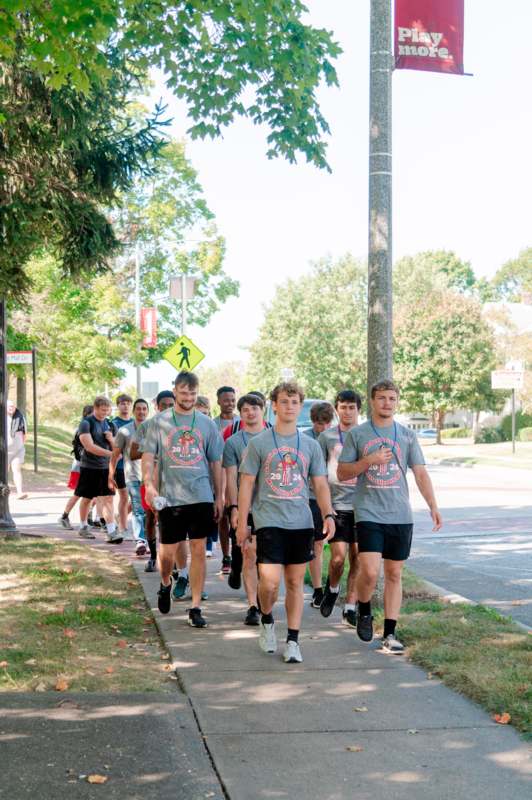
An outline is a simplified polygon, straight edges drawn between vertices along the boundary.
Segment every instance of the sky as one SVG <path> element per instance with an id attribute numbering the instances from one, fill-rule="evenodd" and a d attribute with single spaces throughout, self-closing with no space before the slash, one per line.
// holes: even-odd
<path id="1" fill-rule="evenodd" d="M 527 32 L 532 30 L 532 3 L 528 0 L 465 0 L 465 68 L 472 78 L 398 69 L 393 77 L 393 259 L 428 249 L 448 249 L 470 262 L 478 276 L 489 276 L 531 242 L 529 188 L 531 175 L 530 148 L 532 108 L 530 101 L 530 59 Z M 231 299 L 205 328 L 189 327 L 188 334 L 206 355 L 203 366 L 213 366 L 229 360 L 248 360 L 247 348 L 256 337 L 266 305 L 281 282 L 307 273 L 311 262 L 329 254 L 336 257 L 348 251 L 363 259 L 367 251 L 369 60 L 369 0 L 309 0 L 307 22 L 332 31 L 344 50 L 337 63 L 340 87 L 320 89 L 320 106 L 332 129 L 327 151 L 332 174 L 307 165 L 302 157 L 297 165 L 265 158 L 267 130 L 240 119 L 219 140 L 188 141 L 186 110 L 158 81 L 153 94 L 155 100 L 162 96 L 174 121 L 171 135 L 187 140 L 187 154 L 198 173 L 208 204 L 228 245 L 224 270 L 240 282 L 240 298 Z M 143 371 L 142 379 L 168 384 L 176 372 L 164 364 Z"/>

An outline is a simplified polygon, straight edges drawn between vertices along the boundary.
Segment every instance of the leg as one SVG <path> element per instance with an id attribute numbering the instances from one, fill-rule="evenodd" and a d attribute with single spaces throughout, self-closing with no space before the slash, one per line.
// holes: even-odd
<path id="1" fill-rule="evenodd" d="M 354 605 L 357 599 L 356 588 L 356 579 L 358 568 L 358 548 L 356 543 L 349 544 L 349 572 L 347 581 L 346 602 L 348 604 Z"/>
<path id="2" fill-rule="evenodd" d="M 286 592 L 285 600 L 288 628 L 294 630 L 298 631 L 300 627 L 303 610 L 303 586 L 307 563 L 286 565 L 284 569 L 284 576 Z"/>
<path id="3" fill-rule="evenodd" d="M 258 565 L 259 569 L 259 595 L 262 614 L 267 615 L 271 614 L 274 605 L 277 599 L 281 576 L 282 565 L 278 564 L 264 564 L 262 563 Z"/>
<path id="4" fill-rule="evenodd" d="M 386 619 L 397 620 L 400 612 L 402 597 L 402 573 L 404 562 L 384 559 L 384 613 Z"/>
<path id="5" fill-rule="evenodd" d="M 224 513 L 219 522 L 218 528 L 220 541 L 220 545 L 222 550 L 223 558 L 226 559 L 230 558 L 230 549 L 229 526 L 229 521 Z"/>
<path id="6" fill-rule="evenodd" d="M 79 499 L 79 497 L 75 495 L 72 495 L 67 502 L 65 506 L 64 511 L 63 513 L 67 515 L 68 516 L 77 503 Z"/>
<path id="7" fill-rule="evenodd" d="M 20 457 L 16 456 L 11 460 L 11 464 L 13 479 L 15 485 L 16 491 L 18 496 L 22 496 L 23 492 L 22 483 L 22 463 Z"/>
<path id="8" fill-rule="evenodd" d="M 120 530 L 123 531 L 127 529 L 128 515 L 128 511 L 129 497 L 127 488 L 119 488 L 118 491 L 119 498 L 118 501 L 118 510 L 119 522 Z"/>
<path id="9" fill-rule="evenodd" d="M 347 545 L 344 541 L 330 542 L 331 556 L 329 566 L 329 586 L 335 588 L 339 587 L 343 573 L 345 561 L 347 553 Z"/>
<path id="10" fill-rule="evenodd" d="M 186 540 L 178 543 L 177 548 L 176 557 L 175 561 L 178 571 L 185 569 L 187 567 L 188 553 L 188 546 Z"/>
<path id="11" fill-rule="evenodd" d="M 201 604 L 201 595 L 204 587 L 206 567 L 205 544 L 205 537 L 200 539 L 190 539 L 190 546 L 191 557 L 190 570 L 190 580 L 192 599 L 192 607 L 199 608 Z"/>
<path id="12" fill-rule="evenodd" d="M 107 495 L 100 498 L 102 505 L 102 515 L 105 521 L 109 531 L 109 526 L 114 526 L 113 509 L 113 505 L 114 495 Z M 111 529 L 114 530 L 114 527 Z"/>
<path id="13" fill-rule="evenodd" d="M 314 551 L 315 557 L 309 564 L 309 569 L 311 577 L 313 589 L 318 589 L 322 587 L 323 550 L 323 540 L 315 540 L 314 545 Z"/>
<path id="14" fill-rule="evenodd" d="M 144 511 L 142 507 L 140 491 L 140 481 L 132 481 L 127 484 L 127 490 L 131 499 L 133 532 L 135 540 L 146 539 L 144 528 L 145 520 Z"/>
<path id="15" fill-rule="evenodd" d="M 87 521 L 89 509 L 92 502 L 92 498 L 81 498 L 80 501 L 79 513 L 80 517 L 80 522 L 82 526 L 87 524 Z"/>
<path id="16" fill-rule="evenodd" d="M 257 589 L 258 585 L 256 561 L 256 537 L 253 537 L 252 541 L 247 543 L 243 551 L 243 579 L 249 607 L 253 606 L 257 607 Z"/>
<path id="17" fill-rule="evenodd" d="M 381 553 L 373 552 L 363 552 L 358 554 L 358 570 L 355 582 L 355 589 L 359 602 L 366 603 L 370 602 L 376 586 L 380 570 L 382 558 Z"/>
<path id="18" fill-rule="evenodd" d="M 173 566 L 176 558 L 177 544 L 167 544 L 159 543 L 159 567 L 161 578 L 161 583 L 165 586 L 170 585 Z"/>

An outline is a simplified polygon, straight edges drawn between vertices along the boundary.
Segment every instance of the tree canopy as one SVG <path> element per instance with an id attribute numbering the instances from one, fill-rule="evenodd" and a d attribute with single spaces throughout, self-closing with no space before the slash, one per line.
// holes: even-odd
<path id="1" fill-rule="evenodd" d="M 532 304 L 532 247 L 521 251 L 517 257 L 506 262 L 496 273 L 492 282 L 497 294 L 498 298 L 504 300 L 511 302 L 520 302 Z"/>

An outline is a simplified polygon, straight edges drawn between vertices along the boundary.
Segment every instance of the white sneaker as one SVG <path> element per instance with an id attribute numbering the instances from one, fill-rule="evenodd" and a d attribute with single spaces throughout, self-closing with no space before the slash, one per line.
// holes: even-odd
<path id="1" fill-rule="evenodd" d="M 141 539 L 139 539 L 136 543 L 135 549 L 135 553 L 138 557 L 139 556 L 145 555 L 147 548 L 145 540 Z"/>
<path id="2" fill-rule="evenodd" d="M 78 533 L 79 537 L 86 539 L 95 539 L 96 537 L 89 528 L 88 525 L 80 525 L 78 529 Z"/>
<path id="3" fill-rule="evenodd" d="M 381 649 L 387 652 L 395 654 L 404 654 L 404 646 L 392 633 L 383 638 L 381 644 Z"/>
<path id="4" fill-rule="evenodd" d="M 275 653 L 277 648 L 277 641 L 275 633 L 274 623 L 268 624 L 264 624 L 260 622 L 259 646 L 262 651 L 266 653 Z"/>
<path id="5" fill-rule="evenodd" d="M 128 529 L 125 529 L 118 532 L 122 535 L 124 541 L 133 541 L 134 539 L 133 533 Z"/>
<path id="6" fill-rule="evenodd" d="M 209 550 L 207 550 L 206 553 L 206 558 L 212 558 L 213 556 L 213 552 Z"/>
<path id="7" fill-rule="evenodd" d="M 300 649 L 299 644 L 293 640 L 289 640 L 286 644 L 283 655 L 284 663 L 301 663 L 303 659 Z"/>

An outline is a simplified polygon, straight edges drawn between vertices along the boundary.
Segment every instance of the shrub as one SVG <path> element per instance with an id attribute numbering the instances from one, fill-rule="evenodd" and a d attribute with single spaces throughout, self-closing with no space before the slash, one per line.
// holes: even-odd
<path id="1" fill-rule="evenodd" d="M 506 440 L 503 437 L 502 431 L 498 428 L 490 427 L 480 428 L 475 437 L 475 443 L 477 444 L 496 443 L 501 442 Z"/>
<path id="2" fill-rule="evenodd" d="M 449 438 L 466 438 L 472 436 L 472 430 L 468 428 L 449 428 L 441 431 L 442 438 L 448 439 Z"/>
<path id="3" fill-rule="evenodd" d="M 519 441 L 526 442 L 532 441 L 532 427 L 523 427 L 519 432 L 518 437 Z"/>
<path id="4" fill-rule="evenodd" d="M 521 429 L 525 428 L 532 427 L 532 414 L 526 414 L 519 410 L 516 412 L 515 419 L 515 425 L 516 435 Z M 512 428 L 512 418 L 510 413 L 504 417 L 500 425 L 505 442 L 511 440 Z"/>

